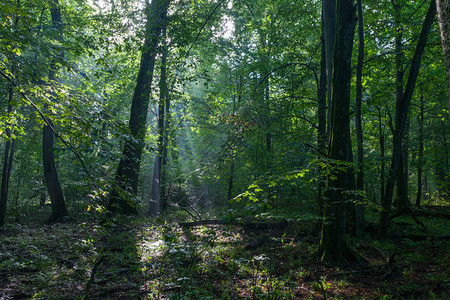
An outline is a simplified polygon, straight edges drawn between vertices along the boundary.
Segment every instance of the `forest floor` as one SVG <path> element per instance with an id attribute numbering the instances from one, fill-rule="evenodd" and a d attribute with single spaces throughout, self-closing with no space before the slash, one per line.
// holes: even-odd
<path id="1" fill-rule="evenodd" d="M 367 260 L 365 264 L 333 267 L 317 261 L 313 254 L 318 245 L 317 228 L 311 222 L 291 221 L 288 226 L 276 228 L 250 229 L 244 226 L 226 225 L 181 226 L 175 221 L 151 221 L 143 217 L 121 217 L 99 226 L 96 219 L 79 216 L 79 221 L 48 225 L 30 219 L 27 223 L 8 225 L 0 231 L 0 299 L 147 299 L 235 299 L 242 298 L 265 299 L 320 299 L 324 298 L 347 299 L 360 298 L 367 299 L 450 299 L 450 240 L 434 238 L 450 234 L 450 219 L 438 217 L 420 217 L 427 229 L 423 230 L 408 217 L 397 218 L 392 227 L 398 234 L 379 242 L 370 236 L 362 239 L 349 238 L 349 244 Z"/>

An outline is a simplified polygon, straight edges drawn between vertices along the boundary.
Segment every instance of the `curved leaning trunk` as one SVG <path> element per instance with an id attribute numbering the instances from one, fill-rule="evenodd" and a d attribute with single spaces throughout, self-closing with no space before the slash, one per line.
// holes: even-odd
<path id="1" fill-rule="evenodd" d="M 55 135 L 49 126 L 45 125 L 43 129 L 43 163 L 44 175 L 51 203 L 52 212 L 50 217 L 48 221 L 52 222 L 60 220 L 68 216 L 68 212 L 66 208 L 63 193 L 59 179 L 55 163 L 54 154 L 54 143 Z"/>
<path id="2" fill-rule="evenodd" d="M 48 222 L 54 222 L 62 219 L 68 216 L 68 212 L 65 205 L 64 197 L 58 175 L 54 157 L 54 146 L 55 134 L 52 129 L 48 125 L 44 125 L 43 130 L 43 137 L 42 154 L 44 174 L 46 184 L 51 203 L 52 212 Z M 53 0 L 51 10 L 52 25 L 56 30 L 56 39 L 61 40 L 62 38 L 62 23 L 61 12 L 58 0 Z M 54 81 L 57 69 L 55 60 L 53 59 L 50 64 L 49 77 L 49 81 Z M 63 51 L 58 56 L 63 57 Z M 50 123 L 52 127 L 54 126 Z"/>

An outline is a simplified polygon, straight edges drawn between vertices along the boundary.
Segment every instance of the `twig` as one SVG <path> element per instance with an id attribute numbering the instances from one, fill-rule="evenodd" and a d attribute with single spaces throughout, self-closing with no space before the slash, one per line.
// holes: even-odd
<path id="1" fill-rule="evenodd" d="M 194 40 L 190 46 L 186 54 L 186 57 L 188 57 L 191 50 L 193 46 L 198 39 L 201 33 L 205 27 L 208 22 L 214 14 L 217 9 L 225 2 L 225 0 L 221 0 L 215 7 L 212 11 L 208 16 L 197 34 Z"/>

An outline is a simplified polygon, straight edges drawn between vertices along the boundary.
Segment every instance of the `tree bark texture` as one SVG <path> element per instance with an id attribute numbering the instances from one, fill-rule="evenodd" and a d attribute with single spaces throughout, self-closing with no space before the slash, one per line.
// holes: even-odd
<path id="1" fill-rule="evenodd" d="M 146 129 L 146 121 L 155 61 L 160 34 L 165 22 L 166 15 L 170 0 L 155 0 L 146 6 L 147 21 L 145 33 L 145 40 L 142 49 L 140 66 L 132 101 L 129 122 L 130 137 L 126 138 L 122 154 L 111 192 L 109 198 L 108 209 L 112 212 L 127 214 L 137 214 L 136 199 L 138 188 L 138 179 Z"/>
<path id="2" fill-rule="evenodd" d="M 355 8 L 352 0 L 337 0 L 336 5 L 336 35 L 333 53 L 332 92 L 329 139 L 329 157 L 332 161 L 330 167 L 332 171 L 327 180 L 327 188 L 324 215 L 325 219 L 323 223 L 319 252 L 319 257 L 324 260 L 340 263 L 357 260 L 345 241 L 346 219 L 346 202 L 349 198 L 347 192 L 355 188 L 350 129 L 350 93 L 351 71 L 351 61 L 353 42 L 356 20 Z M 344 170 L 336 170 L 340 167 Z"/>
<path id="3" fill-rule="evenodd" d="M 408 113 L 413 93 L 420 68 L 421 59 L 424 52 L 427 40 L 436 12 L 436 6 L 434 0 L 431 0 L 425 19 L 423 23 L 419 38 L 411 64 L 410 70 L 406 87 L 396 111 L 395 127 L 393 137 L 393 150 L 389 172 L 386 185 L 385 194 L 382 200 L 382 207 L 383 209 L 380 215 L 379 228 L 379 236 L 382 237 L 387 235 L 389 224 L 389 216 L 391 207 L 395 181 L 399 167 L 401 158 L 402 146 Z"/>
<path id="4" fill-rule="evenodd" d="M 444 60 L 446 69 L 447 79 L 448 102 L 448 110 L 450 115 L 450 0 L 436 0 L 437 8 L 438 20 L 440 28 L 442 44 L 444 56 Z"/>
<path id="5" fill-rule="evenodd" d="M 64 195 L 61 186 L 55 162 L 54 151 L 55 134 L 52 129 L 54 126 L 50 120 L 48 120 L 51 126 L 50 128 L 46 123 L 43 128 L 42 151 L 44 177 L 51 203 L 52 212 L 48 222 L 53 222 L 61 220 L 69 215 L 65 204 Z M 52 25 L 56 30 L 56 40 L 62 40 L 63 29 L 61 12 L 59 4 L 59 0 L 53 0 L 50 11 L 51 13 Z M 49 79 L 51 81 L 55 80 L 57 69 L 55 58 L 50 62 Z M 64 53 L 62 52 L 56 55 L 63 58 Z"/>

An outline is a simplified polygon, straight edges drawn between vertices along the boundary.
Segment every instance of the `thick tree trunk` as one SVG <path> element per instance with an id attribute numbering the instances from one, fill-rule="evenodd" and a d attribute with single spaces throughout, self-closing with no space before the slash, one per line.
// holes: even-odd
<path id="1" fill-rule="evenodd" d="M 164 26 L 168 7 L 170 0 L 153 0 L 150 5 L 147 1 L 147 20 L 145 38 L 144 44 L 142 48 L 140 67 L 132 101 L 129 123 L 130 135 L 125 141 L 125 143 L 112 189 L 109 198 L 108 208 L 111 212 L 115 212 L 125 214 L 136 214 L 137 212 L 135 197 L 137 197 L 139 172 L 146 128 L 147 113 L 150 95 L 155 60 L 159 38 L 161 31 Z"/>
<path id="2" fill-rule="evenodd" d="M 155 159 L 153 178 L 149 210 L 149 214 L 155 216 L 161 212 L 161 195 L 162 163 L 164 152 L 164 148 L 168 146 L 164 144 L 165 138 L 165 111 L 166 101 L 168 101 L 167 72 L 167 50 L 165 45 L 163 45 L 161 60 L 160 78 L 159 87 L 160 91 L 158 107 L 158 122 L 157 126 L 158 134 L 158 140 L 157 153 Z M 163 28 L 163 32 L 165 32 L 165 28 Z"/>
<path id="3" fill-rule="evenodd" d="M 393 150 L 389 172 L 386 185 L 385 194 L 382 200 L 382 207 L 383 209 L 380 215 L 379 230 L 379 236 L 382 237 L 387 235 L 389 224 L 389 217 L 392 201 L 395 179 L 397 175 L 401 158 L 402 144 L 402 139 L 403 141 L 407 116 L 416 82 L 419 73 L 421 58 L 424 52 L 427 40 L 436 12 L 436 8 L 434 0 L 431 0 L 429 8 L 423 24 L 416 49 L 413 57 L 406 87 L 402 97 L 401 102 L 397 107 L 394 135 L 393 140 Z"/>
<path id="4" fill-rule="evenodd" d="M 336 7 L 336 35 L 333 53 L 332 92 L 329 139 L 329 156 L 333 161 L 331 167 L 333 174 L 327 179 L 327 200 L 325 204 L 325 221 L 322 226 L 322 231 L 319 249 L 319 257 L 323 260 L 332 261 L 338 263 L 355 261 L 356 257 L 346 243 L 345 239 L 346 219 L 346 203 L 349 198 L 347 192 L 355 188 L 354 171 L 352 164 L 352 151 L 350 129 L 350 118 L 349 114 L 350 102 L 351 60 L 356 18 L 353 0 L 337 0 Z M 337 170 L 337 167 L 345 169 L 343 171 Z"/>
<path id="5" fill-rule="evenodd" d="M 48 126 L 44 126 L 43 135 L 43 157 L 44 175 L 47 186 L 48 193 L 51 201 L 51 205 L 52 211 L 51 215 L 48 221 L 53 222 L 60 220 L 69 215 L 66 208 L 63 194 L 57 171 L 54 156 L 54 143 L 55 135 L 53 131 Z"/>
<path id="6" fill-rule="evenodd" d="M 408 156 L 409 146 L 409 136 L 410 118 L 408 115 L 405 127 L 405 135 L 402 144 L 401 158 L 400 161 L 399 168 L 396 179 L 397 193 L 397 201 L 396 206 L 397 212 L 403 211 L 408 212 L 405 208 L 410 206 L 410 203 L 408 195 L 408 160 L 409 154 Z"/>
<path id="7" fill-rule="evenodd" d="M 450 115 L 450 0 L 436 0 L 437 8 L 438 19 L 440 28 L 442 44 L 446 69 L 447 79 L 447 88 L 449 100 L 448 101 L 448 110 Z"/>
<path id="8" fill-rule="evenodd" d="M 53 222 L 61 220 L 69 215 L 66 207 L 64 197 L 59 178 L 55 162 L 54 153 L 54 148 L 55 134 L 52 129 L 46 123 L 43 128 L 42 152 L 43 158 L 43 167 L 45 180 L 51 203 L 52 212 L 48 222 Z M 61 40 L 62 38 L 62 21 L 61 12 L 59 4 L 59 0 L 53 0 L 51 9 L 50 9 L 52 21 L 52 25 L 56 30 L 56 39 Z M 49 80 L 51 81 L 55 80 L 56 72 L 57 72 L 56 61 L 53 59 L 50 66 L 49 75 Z M 64 54 L 60 52 L 59 56 L 62 57 Z M 54 127 L 50 120 L 49 121 L 51 126 Z"/>
<path id="9" fill-rule="evenodd" d="M 326 107 L 327 78 L 326 69 L 326 56 L 325 41 L 323 31 L 323 26 L 322 24 L 321 49 L 320 78 L 319 82 L 318 99 L 318 143 L 319 155 L 318 159 L 323 161 L 323 157 L 326 152 L 326 124 L 327 120 L 326 116 L 327 112 Z M 325 177 L 325 169 L 319 165 L 318 196 L 318 204 L 319 216 L 323 216 L 324 210 L 324 205 L 323 190 L 324 192 L 326 178 Z M 322 17 L 323 19 L 323 12 Z"/>
<path id="10" fill-rule="evenodd" d="M 331 101 L 331 95 L 332 91 L 331 87 L 333 64 L 333 52 L 335 40 L 336 32 L 336 0 L 323 0 L 322 8 L 323 20 L 323 33 L 325 41 L 326 57 L 327 88 L 328 119 L 327 127 L 327 131 L 331 130 L 330 129 Z"/>
<path id="11" fill-rule="evenodd" d="M 416 201 L 415 203 L 416 207 L 420 207 L 422 194 L 422 180 L 423 166 L 424 138 L 423 133 L 424 111 L 424 102 L 423 95 L 421 95 L 420 100 L 420 109 L 418 121 L 419 139 L 419 145 L 418 162 L 417 185 L 417 190 Z"/>

